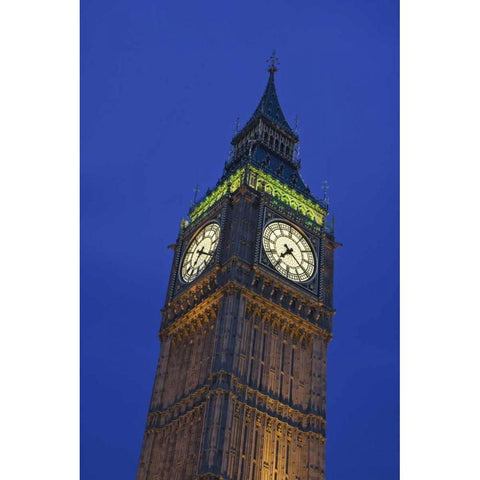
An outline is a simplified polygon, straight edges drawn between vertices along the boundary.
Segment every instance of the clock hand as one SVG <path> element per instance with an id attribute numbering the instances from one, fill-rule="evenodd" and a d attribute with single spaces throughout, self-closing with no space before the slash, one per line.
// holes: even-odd
<path id="1" fill-rule="evenodd" d="M 198 255 L 199 256 L 202 254 L 206 255 L 213 256 L 213 252 L 204 251 L 202 245 L 202 248 L 196 252 Z"/>
<path id="2" fill-rule="evenodd" d="M 195 266 L 198 261 L 200 257 L 200 255 L 204 254 L 205 255 L 213 256 L 213 252 L 208 252 L 203 250 L 203 245 L 200 250 L 197 250 L 197 257 L 194 264 Z"/>
<path id="3" fill-rule="evenodd" d="M 285 249 L 286 248 L 285 252 L 284 252 L 279 256 L 283 258 L 284 256 L 288 254 L 292 254 L 293 250 L 292 248 L 289 248 L 287 244 L 284 244 Z"/>
<path id="4" fill-rule="evenodd" d="M 297 259 L 293 254 L 293 252 L 291 255 L 299 266 L 301 267 L 301 265 L 298 261 Z"/>
<path id="5" fill-rule="evenodd" d="M 293 248 L 289 248 L 291 249 L 287 249 L 287 252 L 286 250 L 285 255 L 288 254 L 290 254 L 293 258 L 299 267 L 303 269 L 302 265 L 300 263 L 297 259 L 295 255 L 293 253 Z"/>
<path id="6" fill-rule="evenodd" d="M 299 267 L 304 271 L 305 271 L 305 268 L 304 268 L 293 254 L 291 254 L 294 259 Z"/>
<path id="7" fill-rule="evenodd" d="M 197 250 L 197 256 L 195 261 L 193 265 L 194 266 L 196 265 L 201 254 L 204 253 L 203 250 L 203 245 L 200 250 Z"/>

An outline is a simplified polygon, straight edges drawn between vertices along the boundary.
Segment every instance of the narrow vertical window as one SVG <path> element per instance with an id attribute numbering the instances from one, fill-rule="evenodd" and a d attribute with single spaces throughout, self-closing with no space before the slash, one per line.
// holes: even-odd
<path id="1" fill-rule="evenodd" d="M 253 332 L 252 346 L 251 355 L 254 356 L 255 351 L 256 337 L 257 331 L 255 328 Z"/>
<path id="2" fill-rule="evenodd" d="M 265 331 L 263 334 L 262 355 L 261 357 L 263 362 L 265 359 L 266 341 L 267 334 Z"/>
<path id="3" fill-rule="evenodd" d="M 288 476 L 289 470 L 289 462 L 290 446 L 288 442 L 286 448 L 285 472 Z"/>
<path id="4" fill-rule="evenodd" d="M 250 368 L 249 379 L 249 383 L 252 384 L 252 382 L 254 374 L 254 358 L 255 352 L 256 340 L 257 330 L 255 329 L 254 328 L 252 337 L 251 355 Z"/>
<path id="5" fill-rule="evenodd" d="M 245 425 L 244 428 L 243 441 L 242 454 L 245 455 L 246 451 L 246 447 L 247 441 L 246 443 L 247 433 L 247 425 Z"/>
<path id="6" fill-rule="evenodd" d="M 285 343 L 282 343 L 281 354 L 281 370 L 283 373 L 284 369 L 284 365 L 285 347 Z"/>
<path id="7" fill-rule="evenodd" d="M 294 363 L 295 349 L 292 348 L 291 355 L 291 360 L 290 371 L 290 375 L 292 375 L 293 377 Z"/>
<path id="8" fill-rule="evenodd" d="M 275 467 L 276 471 L 278 469 L 278 465 L 279 449 L 279 442 L 277 438 L 276 442 L 275 455 Z"/>

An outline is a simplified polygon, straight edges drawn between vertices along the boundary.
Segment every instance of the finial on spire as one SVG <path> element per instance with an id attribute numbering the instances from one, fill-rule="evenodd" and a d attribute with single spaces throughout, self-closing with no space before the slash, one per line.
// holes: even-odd
<path id="1" fill-rule="evenodd" d="M 194 206 L 196 204 L 197 200 L 197 196 L 200 191 L 200 188 L 198 184 L 197 184 L 195 188 L 193 189 L 194 195 L 193 200 L 191 205 Z"/>
<path id="2" fill-rule="evenodd" d="M 323 194 L 323 198 L 324 202 L 328 205 L 329 201 L 328 197 L 327 192 L 329 188 L 328 181 L 326 180 L 324 180 L 322 186 Z"/>
<path id="3" fill-rule="evenodd" d="M 294 132 L 297 136 L 299 132 L 299 118 L 297 114 L 294 121 L 295 123 L 294 128 Z"/>
<path id="4" fill-rule="evenodd" d="M 276 53 L 274 49 L 273 52 L 271 56 L 267 61 L 268 64 L 269 62 L 269 67 L 268 71 L 273 74 L 273 72 L 274 74 L 277 70 L 276 66 L 279 64 L 279 60 L 277 56 L 276 58 Z"/>
<path id="5" fill-rule="evenodd" d="M 237 117 L 236 119 L 235 126 L 235 130 L 234 134 L 236 135 L 239 131 L 240 119 L 240 117 Z"/>

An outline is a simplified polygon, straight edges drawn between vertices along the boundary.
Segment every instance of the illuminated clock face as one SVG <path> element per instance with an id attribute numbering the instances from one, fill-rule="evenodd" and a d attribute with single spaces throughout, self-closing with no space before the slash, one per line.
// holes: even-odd
<path id="1" fill-rule="evenodd" d="M 184 256 L 181 267 L 181 278 L 186 282 L 191 282 L 201 274 L 212 260 L 218 244 L 220 233 L 220 226 L 216 223 L 209 223 L 200 230 L 194 237 L 190 243 Z"/>
<path id="2" fill-rule="evenodd" d="M 291 225 L 280 221 L 273 221 L 265 227 L 262 240 L 264 250 L 269 260 L 273 266 L 280 274 L 289 279 L 298 282 L 303 282 L 309 280 L 314 275 L 315 269 L 315 257 L 311 247 L 304 235 Z"/>

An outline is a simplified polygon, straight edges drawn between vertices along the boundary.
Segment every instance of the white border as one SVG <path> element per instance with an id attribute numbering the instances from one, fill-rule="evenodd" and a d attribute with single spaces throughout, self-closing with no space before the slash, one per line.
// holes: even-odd
<path id="1" fill-rule="evenodd" d="M 480 477 L 480 466 L 478 462 L 478 434 L 480 430 L 479 343 L 478 281 L 480 241 L 478 222 L 478 210 L 480 203 L 478 166 L 480 162 L 479 140 L 480 122 L 479 28 L 480 9 L 477 1 L 446 2 L 418 0 L 401 0 L 401 478 L 405 480 L 428 479 L 471 479 Z"/>
<path id="2" fill-rule="evenodd" d="M 2 279 L 0 355 L 2 386 L 0 418 L 2 440 L 2 460 L 0 464 L 0 479 L 74 479 L 79 477 L 79 36 L 79 6 L 77 1 L 25 0 L 21 2 L 2 2 L 0 9 L 1 74 L 0 79 L 0 120 L 1 126 L 0 159 L 1 256 L 0 269 Z"/>

